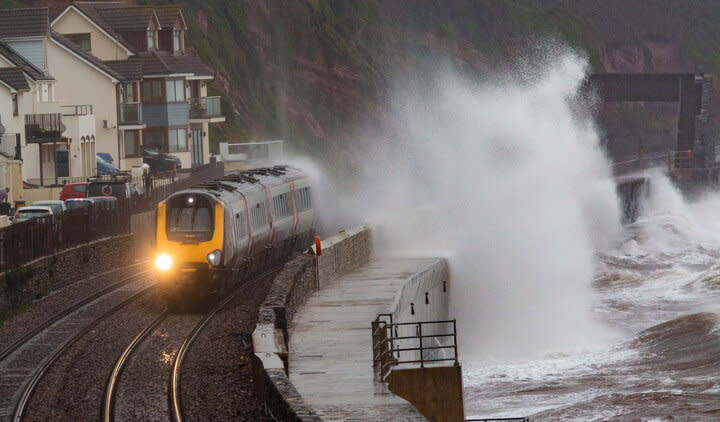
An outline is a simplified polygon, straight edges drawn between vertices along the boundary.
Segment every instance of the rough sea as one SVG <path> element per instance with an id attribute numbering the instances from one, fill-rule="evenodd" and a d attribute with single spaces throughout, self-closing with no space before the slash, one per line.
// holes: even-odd
<path id="1" fill-rule="evenodd" d="M 663 176 L 652 177 L 649 195 L 644 199 L 641 217 L 635 223 L 625 226 L 622 240 L 614 248 L 596 255 L 596 267 L 591 285 L 594 317 L 615 334 L 614 340 L 599 346 L 576 345 L 535 358 L 524 360 L 463 362 L 466 417 L 506 417 L 529 416 L 532 421 L 584 420 L 591 421 L 720 421 L 720 192 L 710 192 L 688 202 Z"/>

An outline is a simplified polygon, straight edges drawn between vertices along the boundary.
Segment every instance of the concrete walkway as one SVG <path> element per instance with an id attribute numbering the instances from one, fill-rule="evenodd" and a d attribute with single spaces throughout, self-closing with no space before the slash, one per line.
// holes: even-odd
<path id="1" fill-rule="evenodd" d="M 422 421 L 426 420 L 406 401 L 389 392 L 373 379 L 372 356 L 371 323 L 379 313 L 384 313 L 389 310 L 396 296 L 409 277 L 436 263 L 439 259 L 399 259 L 375 261 L 336 280 L 311 296 L 294 317 L 289 347 L 289 365 L 290 379 L 307 404 L 313 408 L 325 421 Z"/>

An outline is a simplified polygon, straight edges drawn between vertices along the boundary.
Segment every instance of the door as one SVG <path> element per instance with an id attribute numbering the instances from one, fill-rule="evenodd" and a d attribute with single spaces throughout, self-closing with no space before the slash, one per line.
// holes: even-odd
<path id="1" fill-rule="evenodd" d="M 199 166 L 203 164 L 203 150 L 202 133 L 202 129 L 191 128 L 191 166 L 194 167 Z"/>

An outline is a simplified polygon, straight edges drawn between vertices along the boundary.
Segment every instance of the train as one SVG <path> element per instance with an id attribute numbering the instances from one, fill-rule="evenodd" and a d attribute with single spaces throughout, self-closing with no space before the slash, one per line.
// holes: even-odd
<path id="1" fill-rule="evenodd" d="M 302 170 L 289 166 L 273 166 L 233 172 L 218 179 L 174 193 L 158 204 L 157 211 L 154 268 L 160 289 L 171 308 L 183 308 L 192 300 L 227 290 L 239 281 L 260 273 L 310 245 L 315 233 L 317 218 L 310 179 Z"/>

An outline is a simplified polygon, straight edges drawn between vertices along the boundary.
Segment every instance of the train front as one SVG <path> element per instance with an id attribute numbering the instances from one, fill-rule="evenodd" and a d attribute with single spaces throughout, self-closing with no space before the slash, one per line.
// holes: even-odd
<path id="1" fill-rule="evenodd" d="M 186 190 L 172 195 L 158 205 L 156 236 L 156 250 L 153 265 L 160 287 L 169 301 L 188 299 L 209 293 L 217 288 L 223 262 L 224 212 L 223 204 L 212 195 L 203 190 Z"/>

